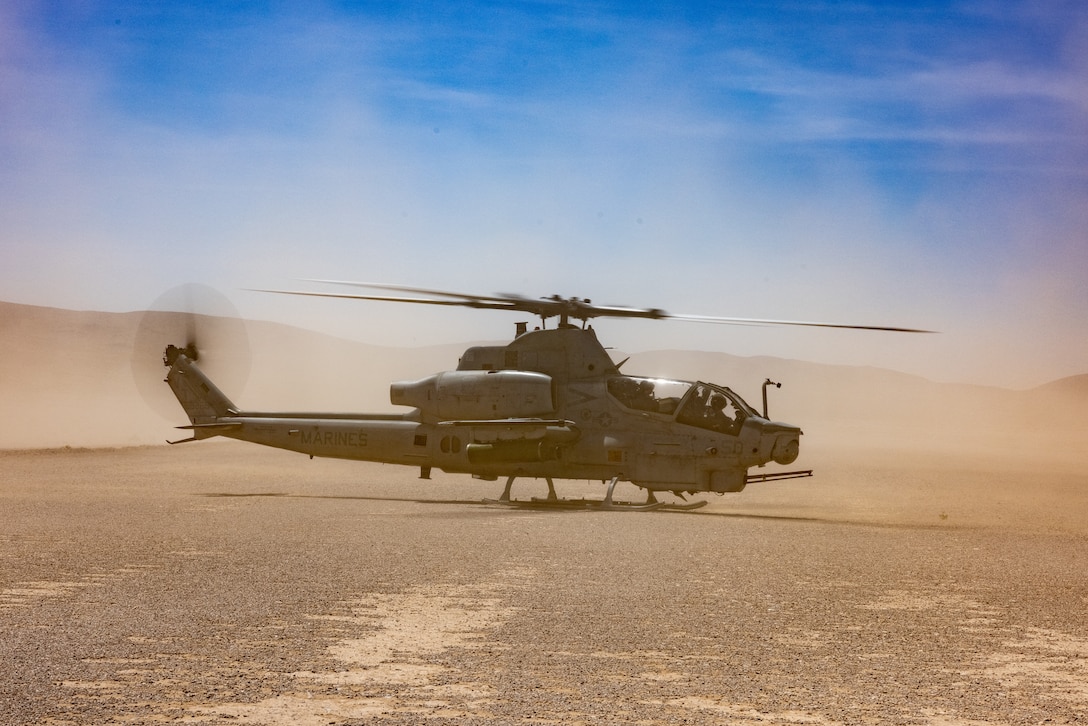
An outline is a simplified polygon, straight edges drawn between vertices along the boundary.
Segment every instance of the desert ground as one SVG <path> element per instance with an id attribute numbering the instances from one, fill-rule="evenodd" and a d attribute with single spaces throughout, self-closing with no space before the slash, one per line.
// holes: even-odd
<path id="1" fill-rule="evenodd" d="M 787 382 L 771 401 L 774 416 L 805 427 L 798 467 L 816 469 L 814 478 L 756 484 L 690 512 L 538 511 L 487 504 L 502 485 L 436 472 L 426 481 L 413 469 L 319 459 L 223 440 L 164 446 L 184 419 L 173 401 L 165 419 L 138 395 L 129 359 L 140 314 L 81 313 L 0 303 L 0 672 L 0 724 L 545 724 L 1017 724 L 1088 723 L 1088 375 L 1020 391 L 935 383 L 889 371 L 672 351 L 634 355 L 624 371 L 725 382 L 755 402 L 765 374 Z M 455 367 L 458 349 L 382 350 L 267 324 L 250 326 L 253 368 L 244 391 L 227 390 L 250 409 L 388 410 L 388 383 Z M 559 496 L 603 498 L 600 482 L 562 481 Z M 150 362 L 151 382 L 161 383 L 161 347 L 132 357 Z M 544 494 L 543 482 L 518 481 L 515 498 Z M 641 498 L 630 486 L 617 497 Z"/>
<path id="2" fill-rule="evenodd" d="M 1084 723 L 1088 709 L 1088 475 L 1071 465 L 1040 473 L 1003 458 L 818 450 L 808 456 L 817 478 L 755 485 L 694 512 L 530 511 L 484 504 L 498 485 L 439 473 L 427 482 L 408 469 L 309 458 L 235 442 L 204 442 L 180 446 L 10 451 L 0 454 L 0 722 L 13 724 L 178 723 L 206 724 L 517 723 L 959 724 Z M 602 496 L 600 484 L 560 482 L 560 496 Z M 524 481 L 514 488 L 518 498 L 543 493 L 543 483 Z"/>

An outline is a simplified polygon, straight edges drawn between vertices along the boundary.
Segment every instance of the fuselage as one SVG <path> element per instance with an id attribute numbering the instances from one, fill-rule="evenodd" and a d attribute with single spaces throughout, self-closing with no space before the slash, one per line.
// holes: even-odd
<path id="1" fill-rule="evenodd" d="M 185 355 L 175 356 L 168 379 L 190 416 L 195 439 L 219 435 L 311 455 L 416 466 L 426 475 L 431 469 L 470 474 L 481 478 L 526 477 L 629 481 L 650 490 L 730 492 L 743 490 L 749 467 L 775 462 L 789 465 L 798 455 L 800 428 L 767 420 L 730 389 L 714 384 L 622 375 L 590 329 L 562 328 L 527 332 L 505 346 L 469 348 L 462 357 L 457 370 L 391 386 L 391 402 L 413 407 L 403 414 L 304 414 L 236 411 L 227 401 L 195 411 L 185 400 L 201 397 L 204 385 L 200 371 Z"/>

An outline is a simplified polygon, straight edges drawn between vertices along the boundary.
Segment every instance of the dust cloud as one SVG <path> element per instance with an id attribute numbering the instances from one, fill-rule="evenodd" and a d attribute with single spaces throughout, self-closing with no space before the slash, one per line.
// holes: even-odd
<path id="1" fill-rule="evenodd" d="M 0 302 L 0 343 L 5 353 L 0 359 L 0 448 L 111 447 L 156 444 L 180 437 L 174 426 L 189 423 L 164 382 L 162 351 L 167 343 L 184 344 L 176 333 L 185 325 L 163 325 L 164 339 L 141 340 L 139 349 L 134 349 L 145 313 L 78 312 Z M 224 391 L 241 409 L 287 411 L 393 411 L 387 391 L 390 381 L 422 377 L 435 371 L 455 367 L 460 348 L 387 349 L 343 340 L 286 326 L 258 321 L 245 323 L 248 343 L 240 342 L 238 350 L 216 350 L 205 368 L 214 381 L 246 381 L 240 390 L 224 384 Z M 232 370 L 239 359 L 249 371 Z"/>
<path id="2" fill-rule="evenodd" d="M 732 387 L 758 409 L 762 407 L 761 383 L 768 378 L 783 384 L 767 391 L 770 418 L 799 425 L 805 430 L 802 453 L 879 451 L 914 456 L 982 455 L 1007 464 L 1083 466 L 1088 429 L 1081 413 L 1088 402 L 1088 375 L 1075 376 L 1026 391 L 943 383 L 881 369 L 828 365 L 764 357 L 745 357 L 685 351 L 653 351 L 634 354 L 622 367 L 625 373 L 717 382 Z M 171 339 L 137 340 L 144 314 L 82 312 L 0 303 L 0 448 L 107 447 L 155 444 L 180 436 L 173 427 L 187 422 L 164 383 L 161 350 Z M 239 340 L 218 340 L 216 354 L 206 367 L 214 381 L 247 381 L 242 389 L 224 385 L 225 392 L 242 410 L 368 412 L 397 411 L 388 398 L 389 384 L 455 368 L 464 345 L 405 348 L 377 347 L 269 322 L 250 321 Z M 242 361 L 249 371 L 229 371 L 234 361 Z M 160 400 L 149 403 L 145 392 L 150 388 Z"/>

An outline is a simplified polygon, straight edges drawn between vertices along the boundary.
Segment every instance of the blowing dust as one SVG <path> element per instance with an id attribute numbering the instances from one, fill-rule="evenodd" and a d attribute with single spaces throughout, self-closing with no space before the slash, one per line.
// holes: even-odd
<path id="1" fill-rule="evenodd" d="M 623 367 L 624 373 L 716 382 L 732 387 L 757 409 L 762 408 L 762 382 L 769 378 L 783 385 L 767 389 L 769 417 L 803 427 L 802 460 L 808 455 L 877 452 L 918 457 L 988 456 L 1002 465 L 1079 468 L 1086 464 L 1088 428 L 1081 414 L 1088 402 L 1088 375 L 1066 379 L 1028 391 L 940 383 L 886 370 L 826 365 L 763 357 L 743 358 L 717 353 L 661 351 L 634 354 Z M 3 303 L 0 319 L 0 403 L 0 448 L 105 447 L 158 444 L 185 436 L 174 427 L 188 422 L 165 384 L 160 350 L 169 340 L 142 341 L 133 349 L 143 315 L 78 312 Z M 455 368 L 464 346 L 394 349 L 377 347 L 267 322 L 247 322 L 245 351 L 218 351 L 206 368 L 214 381 L 246 381 L 244 387 L 220 384 L 240 409 L 282 411 L 392 412 L 388 384 Z M 248 371 L 229 370 L 234 360 L 252 361 Z"/>

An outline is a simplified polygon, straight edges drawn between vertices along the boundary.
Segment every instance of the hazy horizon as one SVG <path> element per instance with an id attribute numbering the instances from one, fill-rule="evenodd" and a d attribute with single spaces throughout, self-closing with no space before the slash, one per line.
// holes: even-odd
<path id="1" fill-rule="evenodd" d="M 160 443 L 178 438 L 175 427 L 186 421 L 182 410 L 163 381 L 162 349 L 196 331 L 203 369 L 240 409 L 273 411 L 406 412 L 389 401 L 390 383 L 415 380 L 455 367 L 466 343 L 400 349 L 376 347 L 278 323 L 198 320 L 194 329 L 185 316 L 98 313 L 0 303 L 0 342 L 5 353 L 0 360 L 0 444 L 4 449 L 61 446 L 122 446 Z M 937 451 L 986 449 L 998 456 L 1083 460 L 1085 384 L 1088 374 L 1070 384 L 1029 392 L 972 385 L 937 383 L 884 369 L 821 365 L 795 359 L 735 356 L 720 352 L 612 349 L 610 353 L 626 374 L 708 381 L 728 386 L 759 408 L 762 382 L 768 376 L 784 385 L 769 395 L 772 418 L 804 426 L 809 442 L 818 448 L 830 446 L 908 448 L 923 456 Z"/>
<path id="2" fill-rule="evenodd" d="M 691 339 L 691 344 L 685 346 L 685 336 L 660 336 L 624 337 L 633 347 L 614 346 L 611 325 L 626 322 L 622 319 L 605 319 L 600 329 L 592 325 L 613 359 L 618 361 L 625 357 L 667 353 L 725 355 L 741 359 L 758 359 L 763 358 L 823 366 L 868 368 L 911 376 L 931 383 L 990 387 L 1011 391 L 1026 391 L 1059 381 L 1088 375 L 1088 361 L 1081 370 L 1051 378 L 1040 378 L 1027 383 L 1006 385 L 983 380 L 984 376 L 959 379 L 937 377 L 893 363 L 886 365 L 852 361 L 848 356 L 836 361 L 835 356 L 807 355 L 803 348 L 791 357 L 757 350 L 750 353 L 741 353 L 730 350 L 727 344 L 700 346 L 698 338 Z M 416 326 L 415 332 L 402 338 L 391 336 L 381 340 L 367 340 L 342 329 L 325 329 L 320 325 L 307 325 L 306 320 L 273 319 L 264 317 L 243 318 L 239 312 L 235 317 L 245 326 L 271 324 L 352 344 L 370 345 L 390 351 L 435 348 L 451 348 L 459 355 L 467 345 L 504 345 L 513 338 L 515 326 L 510 322 L 527 316 L 501 312 L 495 319 L 510 318 L 499 326 L 476 326 L 482 331 L 479 337 L 459 339 L 443 333 L 441 323 L 431 337 L 423 322 Z M 754 326 L 723 324 L 719 326 L 680 320 L 666 321 L 636 321 L 645 324 L 649 332 L 675 324 L 693 329 L 723 329 L 725 333 Z M 0 300 L 0 304 L 27 305 L 77 314 L 133 315 L 140 316 L 153 311 L 151 307 L 146 309 L 117 311 L 90 309 L 76 309 Z M 882 334 L 877 332 L 825 330 L 821 329 L 812 332 L 844 336 Z M 232 311 L 218 310 L 211 312 L 204 310 L 201 314 L 231 317 Z M 181 288 L 172 288 L 166 296 L 175 298 Z M 169 307 L 153 309 L 157 311 L 187 312 Z M 457 357 L 452 357 L 446 367 L 450 369 L 456 367 Z M 384 306 L 390 304 L 358 302 L 362 305 L 373 304 Z M 488 327 L 494 328 L 494 335 L 488 335 Z M 490 311 L 475 313 L 487 317 Z M 248 360 L 252 351 L 242 353 Z M 555 327 L 552 319 L 547 327 Z M 676 345 L 666 344 L 673 339 Z M 260 360 L 250 364 L 260 365 Z M 222 294 L 213 289 L 213 294 Z"/>

